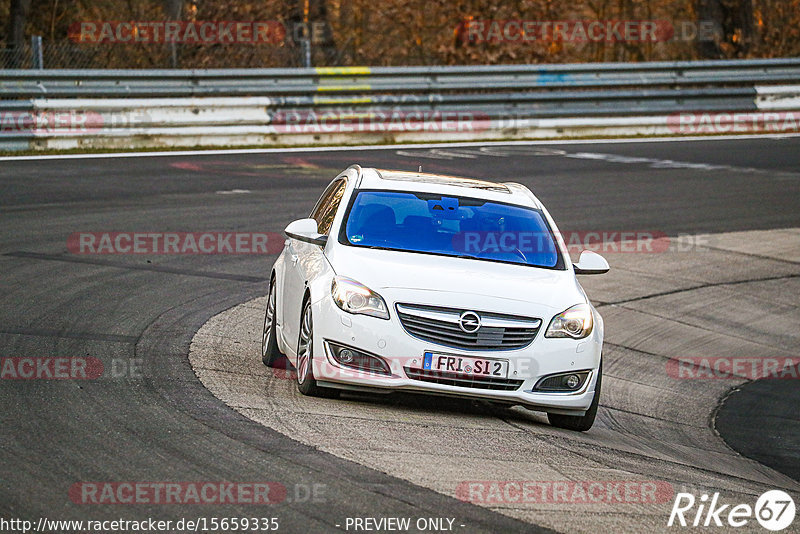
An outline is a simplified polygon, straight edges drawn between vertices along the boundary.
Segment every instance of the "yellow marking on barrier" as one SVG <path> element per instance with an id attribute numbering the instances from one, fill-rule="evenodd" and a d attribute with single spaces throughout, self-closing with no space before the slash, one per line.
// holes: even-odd
<path id="1" fill-rule="evenodd" d="M 344 97 L 340 98 L 328 97 L 320 97 L 314 96 L 313 98 L 314 104 L 353 104 L 370 103 L 374 100 L 370 97 Z"/>
<path id="2" fill-rule="evenodd" d="M 319 67 L 315 68 L 316 73 L 320 75 L 367 75 L 371 74 L 371 68 L 364 66 L 360 67 Z"/>
<path id="3" fill-rule="evenodd" d="M 317 91 L 367 91 L 371 90 L 371 85 L 367 84 L 359 85 L 354 84 L 352 85 L 321 85 L 317 86 Z"/>

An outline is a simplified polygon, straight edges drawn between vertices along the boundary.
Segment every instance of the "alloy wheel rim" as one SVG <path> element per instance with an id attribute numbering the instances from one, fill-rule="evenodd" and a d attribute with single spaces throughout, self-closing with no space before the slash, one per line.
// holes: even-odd
<path id="1" fill-rule="evenodd" d="M 308 306 L 304 313 L 300 331 L 300 339 L 298 355 L 297 377 L 299 383 L 304 383 L 309 373 L 312 355 L 312 333 L 311 310 Z"/>
<path id="2" fill-rule="evenodd" d="M 267 307 L 262 341 L 262 356 L 266 356 L 268 341 L 273 327 L 273 323 L 275 312 L 275 290 L 273 285 L 270 290 Z"/>

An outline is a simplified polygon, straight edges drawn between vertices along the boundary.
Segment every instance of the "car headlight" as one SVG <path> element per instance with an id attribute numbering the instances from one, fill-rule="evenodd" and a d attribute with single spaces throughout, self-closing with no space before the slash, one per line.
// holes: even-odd
<path id="1" fill-rule="evenodd" d="M 346 277 L 336 276 L 333 280 L 331 288 L 331 293 L 334 301 L 340 309 L 348 313 L 369 315 L 383 319 L 389 319 L 388 309 L 382 297 L 362 284 Z"/>
<path id="2" fill-rule="evenodd" d="M 557 315 L 552 319 L 545 333 L 545 337 L 550 338 L 566 338 L 581 339 L 586 337 L 592 332 L 593 326 L 593 318 L 590 305 L 585 303 L 576 305 Z"/>

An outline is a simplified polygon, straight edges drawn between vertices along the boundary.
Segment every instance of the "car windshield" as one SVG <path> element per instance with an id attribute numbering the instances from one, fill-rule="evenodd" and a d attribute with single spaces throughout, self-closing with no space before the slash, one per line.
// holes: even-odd
<path id="1" fill-rule="evenodd" d="M 480 199 L 417 192 L 381 191 L 358 191 L 349 209 L 339 237 L 340 242 L 354 246 L 462 257 L 540 267 L 564 269 L 552 231 L 540 210 Z"/>

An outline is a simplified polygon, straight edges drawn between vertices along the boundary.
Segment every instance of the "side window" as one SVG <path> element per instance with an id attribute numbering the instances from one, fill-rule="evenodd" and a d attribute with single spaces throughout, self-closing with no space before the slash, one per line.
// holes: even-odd
<path id="1" fill-rule="evenodd" d="M 323 194 L 313 211 L 311 217 L 316 220 L 319 233 L 326 235 L 329 233 L 332 223 L 346 188 L 346 184 L 345 180 L 340 180 L 331 184 Z"/>
<path id="2" fill-rule="evenodd" d="M 323 214 L 329 205 L 334 194 L 340 183 L 338 180 L 328 186 L 319 199 L 311 213 L 310 217 L 316 220 L 319 226 Z"/>

